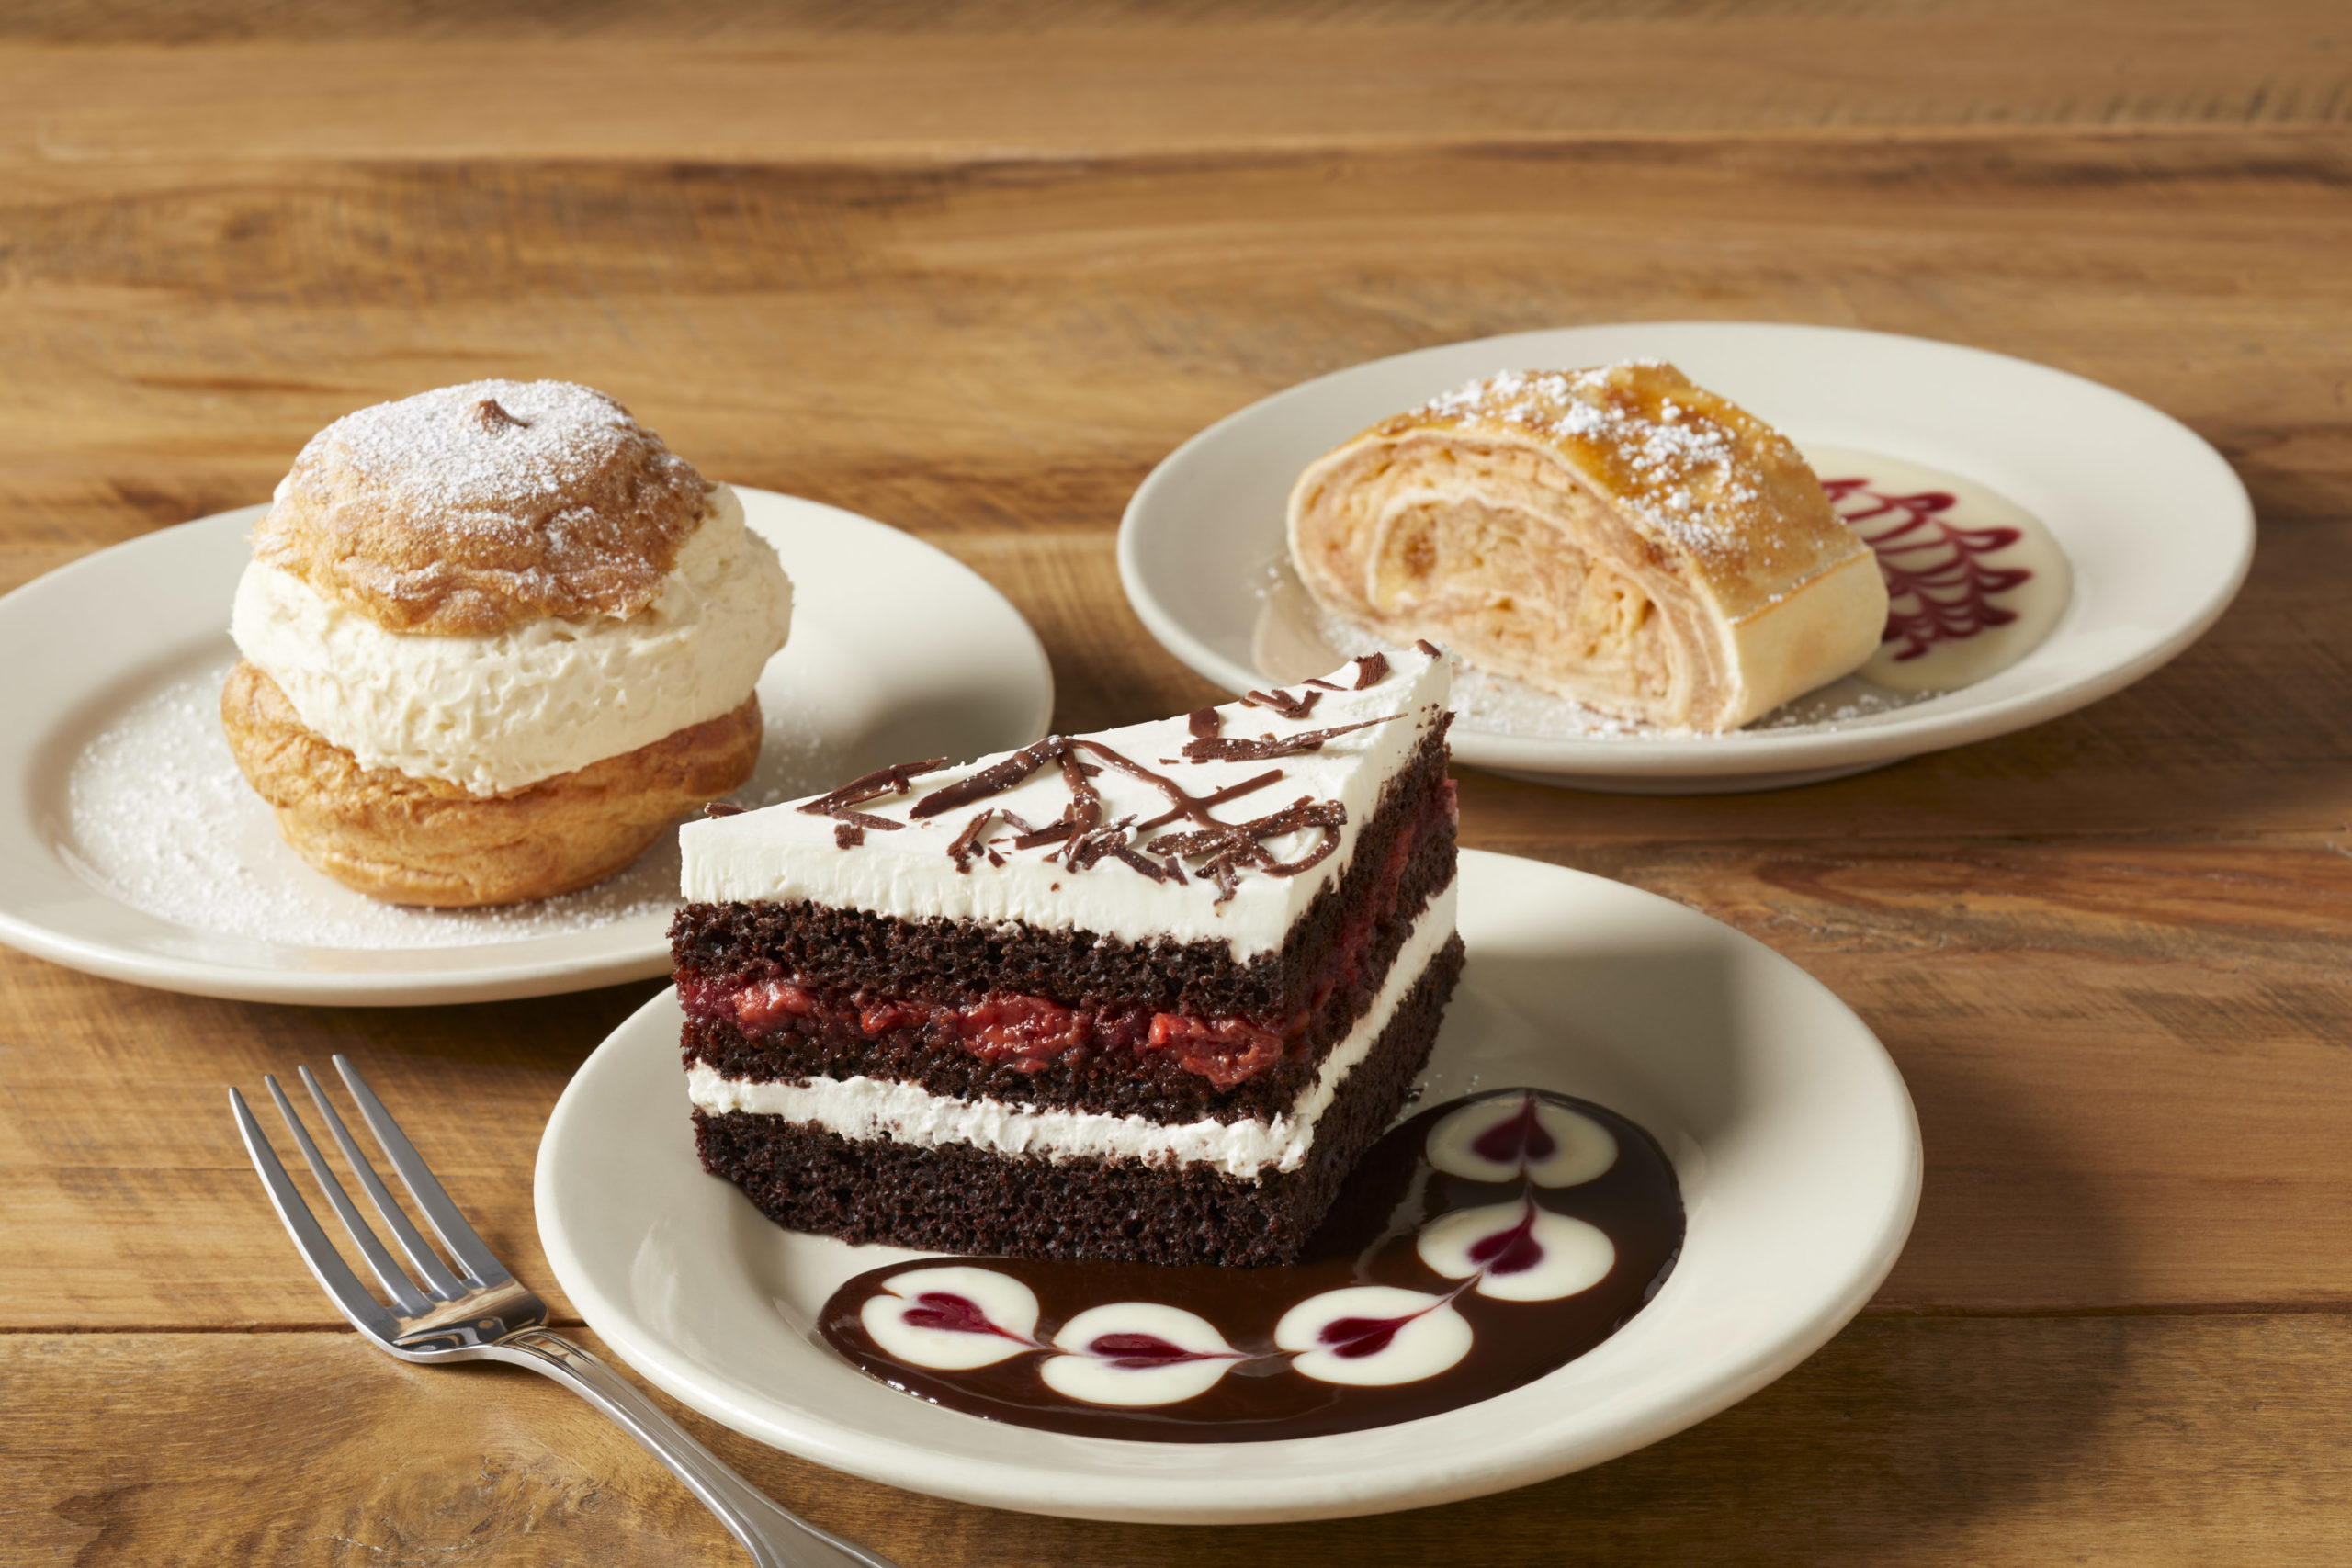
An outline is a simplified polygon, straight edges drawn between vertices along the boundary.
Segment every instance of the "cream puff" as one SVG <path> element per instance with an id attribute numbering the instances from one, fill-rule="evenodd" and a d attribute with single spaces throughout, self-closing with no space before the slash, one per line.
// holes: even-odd
<path id="1" fill-rule="evenodd" d="M 360 891 L 396 903 L 475 907 L 542 897 L 594 883 L 624 866 L 684 813 L 749 778 L 762 738 L 754 682 L 788 634 L 792 590 L 772 547 L 748 528 L 733 491 L 707 480 L 605 395 L 568 382 L 498 380 L 441 389 L 346 415 L 308 443 L 253 535 L 254 556 L 236 593 L 231 631 L 243 657 L 222 692 L 222 720 L 244 776 L 275 808 L 282 834 L 315 868 Z"/>

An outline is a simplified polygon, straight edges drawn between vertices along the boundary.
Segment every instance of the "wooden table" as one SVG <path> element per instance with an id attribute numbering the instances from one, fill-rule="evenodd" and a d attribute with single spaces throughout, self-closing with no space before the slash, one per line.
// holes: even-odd
<path id="1" fill-rule="evenodd" d="M 2337 3 L 1646 6 L 1281 4 L 788 6 L 752 23 L 714 6 L 375 4 L 116 5 L 0 21 L 0 587 L 96 548 L 265 496 L 310 432 L 352 407 L 474 375 L 567 376 L 611 389 L 710 473 L 854 507 L 941 545 L 1003 588 L 1046 641 L 1068 729 L 1177 711 L 1210 694 L 1146 637 L 1116 587 L 1113 529 L 1129 490 L 1182 436 L 1263 393 L 1369 356 L 1516 328 L 1690 316 L 1848 323 L 1976 344 L 2085 373 L 2177 413 L 2230 456 L 2257 499 L 2261 546 L 2244 598 L 2202 644 L 2136 688 L 2054 724 L 1840 783 L 1750 798 L 1610 798 L 1463 775 L 1465 841 L 1586 867 L 1678 898 L 1761 938 L 1831 985 L 1877 1029 L 1910 1081 L 1928 1141 L 1927 1194 L 1907 1254 L 1863 1317 L 1783 1382 L 1691 1432 L 1592 1472 L 1482 1501 L 1391 1517 L 1253 1530 L 1113 1527 L 993 1513 L 848 1480 L 689 1420 L 775 1495 L 906 1563 L 2344 1562 L 2352 1546 L 2352 28 Z M 542 1120 L 576 1064 L 652 986 L 487 1007 L 365 1010 L 243 1005 L 145 991 L 0 953 L 0 1559 L 25 1563 L 730 1562 L 730 1547 L 684 1492 L 582 1405 L 521 1372 L 404 1369 L 333 1319 L 264 1204 L 225 1114 L 223 1089 L 344 1050 L 373 1076 L 499 1250 L 544 1288 L 528 1178 Z"/>

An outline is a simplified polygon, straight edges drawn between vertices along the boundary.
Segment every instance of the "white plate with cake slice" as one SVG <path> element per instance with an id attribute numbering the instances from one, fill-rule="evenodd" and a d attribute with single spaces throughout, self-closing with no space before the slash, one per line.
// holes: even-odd
<path id="1" fill-rule="evenodd" d="M 1469 672 L 1457 687 L 1456 760 L 1501 773 L 1579 788 L 1654 793 L 1723 792 L 1805 784 L 2007 733 L 2080 708 L 2145 676 L 2192 643 L 2228 606 L 2250 566 L 2254 513 L 2245 489 L 2220 454 L 2176 420 L 2122 393 L 2060 370 L 1956 344 L 1824 326 L 1738 322 L 1652 322 L 1535 332 L 1446 345 L 1364 364 L 1289 389 L 1224 419 L 1184 443 L 1148 476 L 1127 507 L 1119 539 L 1122 582 L 1141 620 L 1166 649 L 1205 678 L 1234 693 L 1316 672 L 1376 641 L 1331 613 L 1302 584 L 1285 548 L 1285 515 L 1294 485 L 1312 462 L 1368 426 L 1497 373 L 1661 359 L 1784 433 L 1812 461 L 1839 513 L 1876 548 L 1893 598 L 1880 654 L 1865 666 L 1723 734 L 1670 734 L 1509 680 Z M 1922 661 L 1922 634 L 1942 644 Z"/>
<path id="2" fill-rule="evenodd" d="M 12 739 L 0 785 L 0 942 L 89 973 L 194 994 L 304 1003 L 428 1004 L 542 995 L 649 977 L 668 970 L 666 928 L 678 901 L 674 834 L 604 884 L 536 903 L 474 910 L 407 908 L 376 902 L 312 871 L 280 839 L 269 807 L 241 779 L 220 728 L 219 693 L 237 653 L 226 626 L 259 505 L 198 520 L 92 555 L 0 599 L 0 659 L 15 675 L 0 694 L 0 729 Z M 757 682 L 767 733 L 754 775 L 734 799 L 763 805 L 913 754 L 983 752 L 1028 742 L 1046 728 L 1054 699 L 1050 669 L 1033 630 L 998 591 L 951 557 L 888 525 L 795 497 L 739 488 L 747 523 L 774 545 L 797 590 L 791 638 Z"/>
<path id="3" fill-rule="evenodd" d="M 1606 1461 L 1700 1422 L 1788 1372 L 1860 1311 L 1896 1259 L 1913 1221 L 1922 1169 L 1917 1124 L 1900 1074 L 1865 1025 L 1816 980 L 1754 941 L 1669 900 L 1559 866 L 1468 851 L 1459 859 L 1459 923 L 1469 958 L 1422 1081 L 1421 1105 L 1476 1091 L 1523 1085 L 1597 1101 L 1648 1129 L 1674 1166 L 1689 1226 L 1679 1258 L 1650 1303 L 1591 1351 L 1510 1393 L 1416 1420 L 1326 1436 L 1254 1442 L 1143 1442 L 1034 1430 L 927 1404 L 861 1373 L 820 1339 L 816 1321 L 834 1291 L 861 1271 L 918 1255 L 779 1230 L 735 1187 L 701 1168 L 678 1054 L 682 1014 L 673 991 L 650 1001 L 591 1055 L 556 1106 L 540 1146 L 534 1201 L 552 1271 L 588 1325 L 640 1375 L 734 1430 L 829 1466 L 912 1490 L 1005 1508 L 1112 1520 L 1225 1523 L 1332 1517 L 1433 1505 L 1529 1483 Z"/>

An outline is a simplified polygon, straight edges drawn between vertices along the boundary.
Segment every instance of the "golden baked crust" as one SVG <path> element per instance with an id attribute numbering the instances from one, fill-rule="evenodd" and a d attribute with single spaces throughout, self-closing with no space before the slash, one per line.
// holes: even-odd
<path id="1" fill-rule="evenodd" d="M 395 631 L 484 637 L 540 617 L 596 614 L 626 617 L 651 602 L 682 542 L 702 521 L 713 487 L 605 394 L 566 382 L 492 380 L 448 387 L 355 412 L 324 428 L 306 445 L 253 537 L 255 558 L 300 577 L 317 592 Z"/>
<path id="2" fill-rule="evenodd" d="M 1376 424 L 1306 468 L 1292 491 L 1290 552 L 1304 585 L 1327 609 L 1391 642 L 1424 637 L 1449 644 L 1472 666 L 1521 679 L 1615 716 L 1691 731 L 1728 730 L 1861 664 L 1884 626 L 1885 593 L 1873 553 L 1836 514 L 1802 455 L 1778 432 L 1664 364 L 1635 361 L 1586 371 L 1504 373 Z"/>
<path id="3" fill-rule="evenodd" d="M 307 728 L 268 674 L 241 660 L 223 686 L 220 713 L 232 752 L 250 784 L 274 807 L 283 837 L 313 867 L 349 887 L 390 903 L 472 908 L 542 898 L 590 885 L 621 870 L 684 814 L 740 786 L 751 774 L 761 745 L 762 721 L 756 695 L 726 716 L 673 732 L 657 742 L 504 795 L 479 798 L 454 784 L 361 766 L 352 755 Z"/>

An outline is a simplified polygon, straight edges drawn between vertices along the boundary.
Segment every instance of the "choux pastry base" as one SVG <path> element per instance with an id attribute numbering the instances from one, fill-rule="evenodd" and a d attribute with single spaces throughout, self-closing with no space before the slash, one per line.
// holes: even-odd
<path id="1" fill-rule="evenodd" d="M 493 906 L 543 898 L 592 885 L 623 869 L 678 818 L 743 784 L 755 765 L 763 728 L 756 695 L 720 717 L 680 729 L 645 747 L 495 796 L 477 797 L 455 784 L 362 766 L 353 755 L 309 728 L 268 674 L 241 660 L 223 686 L 220 713 L 232 752 L 247 781 L 274 808 L 284 839 L 316 870 L 363 894 L 395 904 L 452 908 Z"/>

